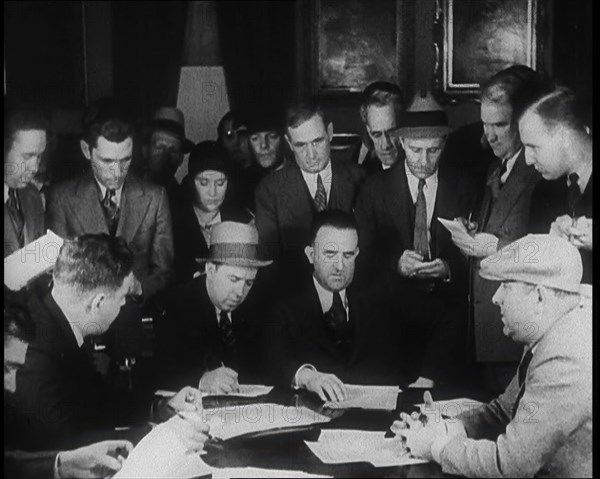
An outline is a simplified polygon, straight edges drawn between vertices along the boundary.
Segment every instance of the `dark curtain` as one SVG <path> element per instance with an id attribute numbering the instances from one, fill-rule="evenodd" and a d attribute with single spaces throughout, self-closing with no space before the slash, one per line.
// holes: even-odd
<path id="1" fill-rule="evenodd" d="M 179 79 L 182 62 L 188 2 L 182 1 L 133 2 L 127 1 L 113 2 L 113 47 L 114 75 L 114 96 L 131 107 L 140 121 L 147 119 L 155 108 L 162 106 L 176 106 Z"/>
<path id="2" fill-rule="evenodd" d="M 257 1 L 253 2 L 235 1 L 226 2 L 216 2 L 219 36 L 228 93 L 232 110 L 242 113 L 253 112 L 266 106 L 280 108 L 292 98 L 294 90 L 295 64 L 295 1 Z"/>

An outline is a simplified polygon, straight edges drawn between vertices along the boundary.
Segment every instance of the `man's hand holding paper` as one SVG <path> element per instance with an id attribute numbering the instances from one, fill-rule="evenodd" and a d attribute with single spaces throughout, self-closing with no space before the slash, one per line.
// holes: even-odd
<path id="1" fill-rule="evenodd" d="M 199 389 L 212 394 L 228 394 L 237 392 L 239 390 L 238 375 L 233 369 L 223 366 L 213 370 L 205 372 L 201 378 L 199 384 Z"/>

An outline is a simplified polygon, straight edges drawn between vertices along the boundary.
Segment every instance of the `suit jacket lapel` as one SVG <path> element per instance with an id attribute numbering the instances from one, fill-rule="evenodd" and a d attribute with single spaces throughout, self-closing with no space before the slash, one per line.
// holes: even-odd
<path id="1" fill-rule="evenodd" d="M 123 187 L 120 208 L 120 217 L 116 235 L 124 238 L 128 244 L 132 241 L 144 217 L 149 206 L 148 200 L 145 198 L 143 186 L 140 180 L 134 176 L 128 176 Z"/>
<path id="2" fill-rule="evenodd" d="M 313 199 L 299 167 L 295 163 L 287 169 L 287 174 L 284 175 L 285 187 L 283 191 L 285 195 L 285 202 L 283 202 L 287 207 L 288 217 L 303 217 L 308 214 L 310 216 L 315 208 Z"/>
<path id="3" fill-rule="evenodd" d="M 38 220 L 39 210 L 37 210 L 34 203 L 36 199 L 35 195 L 37 191 L 26 191 L 31 188 L 35 188 L 35 186 L 31 185 L 22 191 L 18 192 L 24 219 L 24 244 L 27 244 L 34 240 L 36 235 L 36 221 Z"/>
<path id="4" fill-rule="evenodd" d="M 324 315 L 319 297 L 311 278 L 311 284 L 306 296 L 306 301 L 308 316 L 308 320 L 313 322 L 312 326 L 307 324 L 307 327 L 312 329 L 315 332 L 314 337 L 316 342 L 322 347 L 333 354 L 338 354 L 334 344 L 330 338 L 324 323 Z"/>
<path id="5" fill-rule="evenodd" d="M 344 192 L 348 191 L 352 191 L 352 185 L 348 177 L 347 171 L 339 165 L 331 160 L 332 173 L 331 186 L 328 204 L 328 209 L 344 208 Z"/>
<path id="6" fill-rule="evenodd" d="M 385 188 L 384 197 L 387 204 L 387 208 L 390 212 L 396 229 L 402 236 L 402 242 L 406 245 L 412 245 L 414 232 L 414 219 L 415 213 L 404 166 L 404 162 L 398 162 L 392 168 L 383 173 L 387 177 L 385 183 Z"/>
<path id="7" fill-rule="evenodd" d="M 497 224 L 502 224 L 509 215 L 513 207 L 518 201 L 530 181 L 538 174 L 534 168 L 529 166 L 525 162 L 525 154 L 523 149 L 517 158 L 512 170 L 508 177 L 506 182 L 500 191 L 495 203 L 499 207 L 492 207 L 487 223 L 489 224 L 493 222 Z"/>
<path id="8" fill-rule="evenodd" d="M 67 199 L 71 203 L 70 208 L 74 215 L 82 226 L 82 231 L 95 233 L 100 232 L 105 233 L 109 233 L 100 201 L 97 184 L 95 184 L 95 180 L 91 172 L 81 178 L 76 185 L 75 197 Z"/>

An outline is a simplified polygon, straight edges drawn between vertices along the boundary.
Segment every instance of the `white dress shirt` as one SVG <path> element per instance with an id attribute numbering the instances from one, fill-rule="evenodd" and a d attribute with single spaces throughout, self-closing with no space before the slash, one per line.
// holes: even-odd
<path id="1" fill-rule="evenodd" d="M 507 180 L 516 162 L 517 158 L 523 149 L 521 147 L 512 157 L 507 160 L 506 167 L 506 171 L 500 178 L 501 183 L 504 184 Z"/>
<path id="2" fill-rule="evenodd" d="M 438 170 L 434 174 L 425 179 L 425 184 L 423 190 L 425 196 L 428 231 L 428 241 L 431 242 L 431 223 L 437 194 L 438 182 Z M 419 178 L 413 175 L 405 161 L 405 169 L 409 188 L 413 204 L 417 201 Z"/>
<path id="3" fill-rule="evenodd" d="M 115 196 L 114 198 L 116 202 L 117 206 L 121 207 L 120 206 L 122 193 L 124 183 L 116 190 L 115 191 Z M 106 194 L 107 189 L 98 179 L 94 177 L 101 190 L 101 201 L 103 200 Z"/>
<path id="4" fill-rule="evenodd" d="M 327 203 L 329 203 L 332 179 L 332 174 L 331 159 L 325 168 L 318 173 L 308 173 L 303 170 L 301 170 L 302 175 L 307 186 L 309 190 L 311 196 L 314 200 L 316 194 L 317 188 L 317 178 L 320 174 L 325 190 Z"/>

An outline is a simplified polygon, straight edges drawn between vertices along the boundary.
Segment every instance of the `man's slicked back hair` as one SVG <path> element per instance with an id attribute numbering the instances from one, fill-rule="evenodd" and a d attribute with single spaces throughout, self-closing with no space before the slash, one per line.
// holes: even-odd
<path id="1" fill-rule="evenodd" d="M 12 147 L 15 136 L 19 131 L 38 130 L 44 131 L 49 134 L 50 123 L 44 110 L 35 104 L 27 102 L 23 103 L 10 103 L 7 101 L 4 107 L 4 153 L 6 154 Z"/>
<path id="2" fill-rule="evenodd" d="M 92 292 L 98 289 L 106 289 L 114 292 L 121 287 L 125 278 L 132 272 L 133 264 L 133 255 L 123 238 L 111 236 L 107 234 L 88 234 L 80 236 L 73 240 L 66 240 L 61 248 L 53 273 L 54 283 L 63 284 L 75 289 L 80 293 Z"/>
<path id="3" fill-rule="evenodd" d="M 545 95 L 529 107 L 528 111 L 530 111 L 538 115 L 547 128 L 551 131 L 560 126 L 563 126 L 579 133 L 588 133 L 588 127 L 591 131 L 592 126 L 591 121 L 592 117 L 591 112 L 591 105 L 584 103 L 571 89 L 564 87 L 558 87 L 553 91 Z"/>
<path id="4" fill-rule="evenodd" d="M 110 142 L 121 143 L 130 137 L 134 137 L 135 129 L 133 117 L 122 105 L 111 98 L 104 98 L 94 102 L 86 109 L 83 119 L 83 139 L 92 149 L 96 147 L 98 139 L 101 136 Z"/>
<path id="5" fill-rule="evenodd" d="M 358 226 L 356 220 L 352 214 L 338 209 L 333 209 L 329 210 L 325 210 L 316 214 L 313 221 L 310 232 L 309 245 L 313 245 L 320 229 L 326 226 L 342 230 L 353 230 L 358 231 Z"/>
<path id="6" fill-rule="evenodd" d="M 322 107 L 315 101 L 311 99 L 312 100 L 303 100 L 293 103 L 287 108 L 285 120 L 286 131 L 289 128 L 296 128 L 303 123 L 314 117 L 316 115 L 320 116 L 325 126 L 327 126 L 329 122 Z"/>

